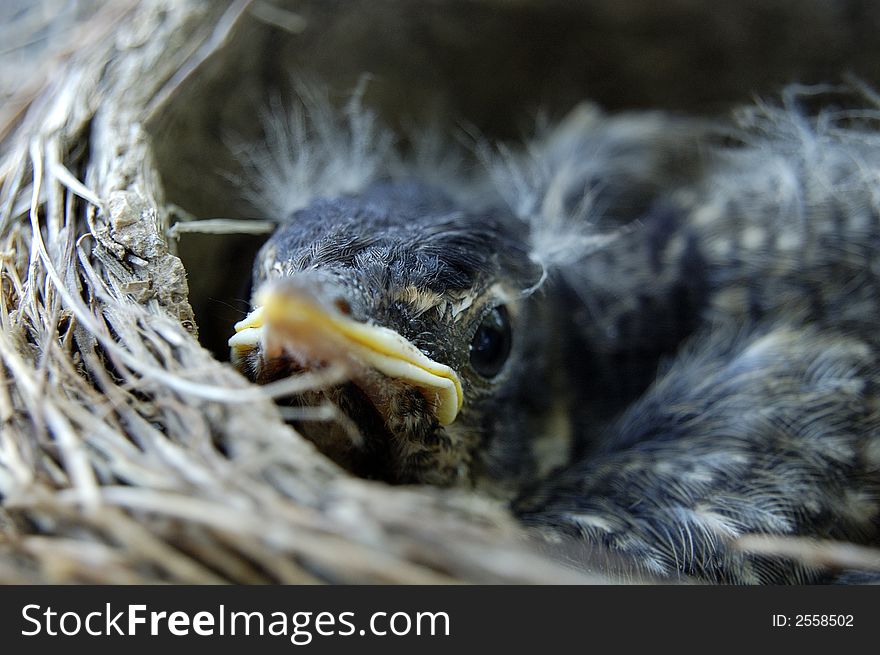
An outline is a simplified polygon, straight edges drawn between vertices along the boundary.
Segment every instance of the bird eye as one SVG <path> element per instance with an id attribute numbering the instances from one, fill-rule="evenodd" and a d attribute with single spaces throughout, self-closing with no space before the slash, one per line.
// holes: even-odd
<path id="1" fill-rule="evenodd" d="M 496 306 L 484 317 L 473 338 L 470 347 L 470 359 L 471 365 L 476 372 L 486 378 L 494 377 L 500 372 L 510 353 L 512 340 L 511 329 L 508 312 L 504 306 Z"/>

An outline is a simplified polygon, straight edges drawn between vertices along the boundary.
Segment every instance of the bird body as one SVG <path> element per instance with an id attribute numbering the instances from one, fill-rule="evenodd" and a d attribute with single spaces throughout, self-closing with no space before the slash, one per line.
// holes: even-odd
<path id="1" fill-rule="evenodd" d="M 522 521 L 549 538 L 572 538 L 626 557 L 636 573 L 738 583 L 824 581 L 832 574 L 793 560 L 750 555 L 734 545 L 743 534 L 797 535 L 873 544 L 880 526 L 880 374 L 876 320 L 880 306 L 880 148 L 870 127 L 821 116 L 810 119 L 790 106 L 754 108 L 732 135 L 707 122 L 652 113 L 608 118 L 585 106 L 521 152 L 480 150 L 497 194 L 463 195 L 459 185 L 389 168 L 349 191 L 316 198 L 292 211 L 258 256 L 254 274 L 260 320 L 246 321 L 231 342 L 239 367 L 259 382 L 334 363 L 346 367 L 350 382 L 295 401 L 307 404 L 330 399 L 357 425 L 364 440 L 355 442 L 339 427 L 303 424 L 299 427 L 326 452 L 359 474 L 395 482 L 475 486 L 507 498 Z"/>

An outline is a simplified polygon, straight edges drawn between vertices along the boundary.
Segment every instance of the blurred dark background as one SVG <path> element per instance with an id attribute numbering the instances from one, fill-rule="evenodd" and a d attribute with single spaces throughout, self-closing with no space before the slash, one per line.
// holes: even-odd
<path id="1" fill-rule="evenodd" d="M 268 218 L 242 200 L 241 190 L 228 180 L 241 170 L 229 147 L 229 135 L 257 141 L 263 138 L 258 114 L 272 96 L 292 96 L 292 77 L 331 87 L 334 97 L 343 103 L 364 73 L 371 75 L 365 100 L 393 129 L 430 120 L 454 131 L 467 124 L 490 138 L 515 139 L 529 132 L 539 111 L 558 118 L 584 99 L 592 100 L 608 111 L 656 109 L 720 116 L 758 97 L 773 99 L 787 83 L 839 83 L 848 75 L 880 87 L 880 1 L 867 0 L 251 0 L 228 41 L 187 78 L 170 104 L 147 123 L 167 199 L 196 218 Z M 254 237 L 182 235 L 179 247 L 190 278 L 191 299 L 205 344 L 223 357 L 232 323 L 245 313 L 250 262 L 262 239 Z M 19 110 L 13 101 L 34 77 L 41 50 L 48 46 L 76 49 L 76 42 L 63 45 L 64 29 L 102 5 L 133 5 L 135 0 L 3 0 L 0 4 L 0 94 L 6 114 Z M 192 6 L 192 32 L 179 35 L 194 42 L 211 31 L 233 1 L 165 0 L 164 7 Z"/>
<path id="2" fill-rule="evenodd" d="M 202 217 L 246 213 L 248 208 L 229 202 L 227 181 L 211 172 L 236 169 L 222 137 L 228 133 L 261 138 L 256 113 L 272 94 L 290 92 L 292 76 L 329 85 L 343 100 L 365 72 L 371 76 L 366 99 L 392 127 L 430 117 L 453 125 L 468 123 L 492 138 L 516 138 L 529 130 L 539 109 L 557 117 L 585 98 L 611 111 L 646 108 L 717 114 L 758 97 L 773 97 L 786 83 L 836 83 L 851 74 L 871 84 L 880 84 L 880 2 L 870 0 L 405 0 L 255 0 L 229 43 L 190 80 L 180 99 L 154 125 L 158 155 L 171 165 L 186 164 L 189 174 L 165 176 L 169 199 Z M 223 11 L 225 3 L 212 3 L 206 13 Z"/>
<path id="3" fill-rule="evenodd" d="M 758 97 L 775 98 L 787 83 L 840 83 L 849 74 L 876 86 L 880 83 L 880 3 L 868 0 L 385 0 L 255 0 L 228 43 L 191 78 L 171 107 L 149 126 L 168 199 L 198 217 L 261 217 L 258 209 L 247 205 L 227 179 L 239 169 L 228 148 L 228 135 L 257 140 L 263 138 L 258 113 L 272 95 L 292 94 L 292 77 L 331 87 L 334 96 L 343 103 L 364 73 L 371 75 L 365 102 L 378 111 L 386 124 L 396 128 L 430 120 L 454 132 L 465 124 L 492 138 L 515 139 L 529 133 L 539 112 L 559 118 L 581 100 L 592 100 L 608 111 L 655 109 L 719 116 Z M 253 236 L 182 236 L 179 249 L 190 276 L 191 299 L 205 345 L 223 358 L 232 324 L 246 313 L 250 263 L 262 240 Z M 226 5 L 215 2 L 206 12 L 221 12 Z"/>

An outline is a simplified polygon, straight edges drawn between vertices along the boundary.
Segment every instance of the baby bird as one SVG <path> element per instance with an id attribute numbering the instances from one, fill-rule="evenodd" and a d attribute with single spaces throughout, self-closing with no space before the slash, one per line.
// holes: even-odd
<path id="1" fill-rule="evenodd" d="M 282 137 L 250 160 L 277 199 L 284 180 L 269 170 L 281 152 L 327 152 L 303 170 L 293 153 L 286 168 L 301 171 L 295 206 L 269 205 L 285 219 L 258 255 L 254 268 L 255 307 L 230 340 L 234 364 L 258 383 L 333 364 L 344 368 L 349 382 L 293 400 L 303 406 L 330 400 L 357 426 L 361 439 L 353 439 L 343 425 L 305 422 L 297 426 L 326 453 L 358 474 L 395 483 L 470 486 L 506 498 L 523 522 L 548 539 L 574 539 L 626 559 L 637 574 L 728 583 L 828 582 L 833 574 L 789 559 L 746 554 L 733 541 L 744 534 L 798 535 L 875 545 L 880 524 L 880 332 L 875 328 L 880 309 L 880 139 L 862 114 L 831 110 L 808 119 L 791 96 L 783 108 L 760 106 L 744 112 L 735 128 L 653 112 L 609 117 L 586 105 L 519 151 L 477 146 L 487 173 L 469 178 L 380 154 L 389 142 L 367 112 L 349 112 L 330 143 L 310 143 L 301 117 L 274 133 Z M 359 173 L 340 183 L 340 160 Z M 310 114 L 324 116 L 329 109 L 312 104 Z"/>

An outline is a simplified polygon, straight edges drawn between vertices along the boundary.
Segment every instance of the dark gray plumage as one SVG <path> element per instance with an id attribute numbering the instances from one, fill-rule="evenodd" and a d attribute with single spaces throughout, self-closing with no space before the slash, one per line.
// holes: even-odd
<path id="1" fill-rule="evenodd" d="M 880 312 L 880 141 L 870 125 L 836 112 L 808 119 L 794 107 L 753 109 L 734 132 L 698 121 L 647 114 L 608 118 L 583 108 L 521 153 L 498 157 L 482 150 L 499 194 L 462 194 L 460 181 L 416 181 L 393 166 L 373 170 L 354 191 L 314 200 L 294 213 L 265 246 L 254 269 L 257 286 L 277 278 L 309 291 L 328 312 L 392 329 L 430 358 L 459 375 L 464 399 L 456 420 L 441 426 L 435 396 L 362 365 L 353 372 L 354 383 L 325 392 L 361 426 L 365 444 L 355 444 L 338 428 L 305 424 L 301 428 L 329 453 L 357 472 L 399 482 L 472 485 L 512 498 L 514 512 L 545 536 L 573 537 L 629 557 L 635 572 L 736 583 L 826 581 L 836 574 L 786 560 L 746 555 L 732 545 L 733 538 L 748 533 L 799 535 L 875 544 L 880 526 L 880 413 L 877 316 Z M 295 346 L 268 360 L 258 346 L 239 365 L 261 382 L 327 360 Z M 510 326 L 510 342 L 499 366 L 484 356 Z"/>

